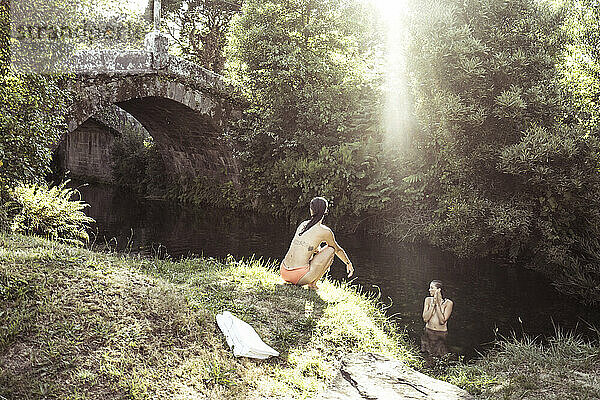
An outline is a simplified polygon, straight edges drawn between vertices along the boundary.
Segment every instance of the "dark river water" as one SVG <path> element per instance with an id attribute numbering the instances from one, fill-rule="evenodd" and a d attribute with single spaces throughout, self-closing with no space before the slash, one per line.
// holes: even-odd
<path id="1" fill-rule="evenodd" d="M 465 261 L 432 247 L 391 245 L 374 236 L 346 235 L 336 232 L 336 239 L 349 255 L 356 269 L 356 277 L 352 282 L 371 292 L 381 293 L 381 301 L 390 307 L 386 310 L 418 345 L 424 324 L 421 317 L 424 298 L 428 295 L 429 281 L 439 279 L 445 283 L 445 295 L 454 301 L 454 311 L 448 323 L 447 347 L 451 353 L 470 359 L 486 349 L 497 334 L 505 336 L 526 334 L 540 337 L 551 336 L 554 332 L 554 325 L 573 330 L 589 338 L 598 338 L 587 326 L 586 321 L 600 327 L 600 317 L 597 309 L 586 308 L 555 291 L 545 278 L 534 272 L 515 266 L 500 265 L 485 261 Z M 86 212 L 96 220 L 96 244 L 109 243 L 113 249 L 137 252 L 148 255 L 169 255 L 175 259 L 183 256 L 200 255 L 223 258 L 230 254 L 237 258 L 254 256 L 268 260 L 281 260 L 288 248 L 294 229 L 268 217 L 248 214 L 240 215 L 218 209 L 183 207 L 165 202 L 144 200 L 121 192 L 109 186 L 89 185 L 79 187 L 82 197 L 90 206 Z M 329 274 L 334 279 L 345 280 L 345 266 L 337 257 Z"/>

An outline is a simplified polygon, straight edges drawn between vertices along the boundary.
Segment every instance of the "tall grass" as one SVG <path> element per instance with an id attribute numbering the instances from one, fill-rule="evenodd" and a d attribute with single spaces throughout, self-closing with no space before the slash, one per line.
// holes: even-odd
<path id="1" fill-rule="evenodd" d="M 496 342 L 494 349 L 469 365 L 460 364 L 451 367 L 444 379 L 466 389 L 472 393 L 479 394 L 481 399 L 538 399 L 551 400 L 568 399 L 579 400 L 600 398 L 600 348 L 597 343 L 590 342 L 571 332 L 570 333 L 556 326 L 554 336 L 544 343 L 538 338 L 528 336 L 504 338 Z"/>
<path id="2" fill-rule="evenodd" d="M 80 194 L 77 190 L 67 187 L 68 181 L 57 186 L 49 187 L 42 185 L 34 185 L 20 184 L 10 192 L 10 200 L 5 206 L 9 216 L 9 226 L 11 231 L 17 233 L 38 235 L 79 245 L 85 244 L 89 239 L 87 231 L 90 225 L 94 220 L 82 211 L 89 206 L 80 199 L 74 199 Z"/>

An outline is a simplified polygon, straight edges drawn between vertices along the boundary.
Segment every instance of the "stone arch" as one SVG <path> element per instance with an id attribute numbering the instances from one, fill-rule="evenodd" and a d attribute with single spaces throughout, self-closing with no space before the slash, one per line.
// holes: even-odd
<path id="1" fill-rule="evenodd" d="M 238 183 L 239 169 L 234 157 L 232 144 L 224 138 L 227 121 L 234 111 L 232 103 L 228 100 L 213 93 L 208 88 L 201 88 L 167 75 L 150 74 L 124 75 L 109 74 L 79 77 L 68 82 L 68 87 L 75 95 L 68 118 L 68 131 L 72 132 L 97 112 L 108 105 L 114 104 L 131 114 L 142 124 L 153 138 L 165 162 L 168 172 L 176 176 L 189 175 L 201 175 L 211 177 L 220 181 L 229 180 Z"/>
<path id="2" fill-rule="evenodd" d="M 111 104 L 125 103 L 130 100 L 145 98 L 159 98 L 171 100 L 184 105 L 190 109 L 202 115 L 208 115 L 212 118 L 220 121 L 224 116 L 229 116 L 233 108 L 228 101 L 179 81 L 173 80 L 166 76 L 157 74 L 147 74 L 145 75 L 113 76 L 113 75 L 86 77 L 72 81 L 67 87 L 77 95 L 69 113 L 68 130 L 72 131 L 96 112 Z"/>

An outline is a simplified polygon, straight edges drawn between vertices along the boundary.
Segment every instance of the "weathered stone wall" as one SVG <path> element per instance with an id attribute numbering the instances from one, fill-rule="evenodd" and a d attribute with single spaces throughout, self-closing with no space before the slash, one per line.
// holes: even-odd
<path id="1" fill-rule="evenodd" d="M 112 105 L 93 115 L 92 118 L 101 123 L 111 128 L 120 133 L 129 133 L 144 138 L 145 141 L 152 141 L 151 135 L 149 133 L 138 120 L 126 111 L 116 105 Z"/>
<path id="2" fill-rule="evenodd" d="M 92 178 L 97 181 L 111 183 L 112 179 L 110 151 L 118 132 L 95 120 L 90 118 L 75 130 L 64 137 L 58 149 L 62 169 L 70 172 L 70 177 L 77 177 Z"/>

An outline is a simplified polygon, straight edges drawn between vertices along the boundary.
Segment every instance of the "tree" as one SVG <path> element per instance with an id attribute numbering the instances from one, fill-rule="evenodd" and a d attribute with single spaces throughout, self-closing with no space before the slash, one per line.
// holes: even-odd
<path id="1" fill-rule="evenodd" d="M 383 42 L 377 29 L 373 10 L 361 2 L 334 0 L 249 0 L 244 2 L 241 13 L 233 19 L 227 50 L 226 77 L 243 90 L 250 105 L 246 114 L 248 124 L 239 133 L 248 187 L 256 195 L 249 202 L 267 204 L 273 212 L 285 215 L 292 223 L 305 214 L 309 199 L 317 194 L 326 196 L 334 202 L 333 216 L 358 216 L 381 207 L 388 197 L 376 196 L 388 177 L 381 170 L 381 127 L 379 123 L 382 104 L 382 72 L 375 69 Z"/>
<path id="2" fill-rule="evenodd" d="M 14 186 L 19 181 L 39 183 L 49 171 L 52 149 L 57 143 L 60 136 L 66 128 L 64 117 L 69 97 L 59 86 L 60 75 L 43 75 L 21 74 L 11 68 L 11 53 L 9 47 L 2 47 L 2 55 L 0 62 L 0 195 L 5 198 L 7 189 Z M 0 17 L 2 29 L 0 33 L 0 42 L 9 44 L 9 2 L 1 2 L 0 7 Z"/>
<path id="3" fill-rule="evenodd" d="M 600 301 L 599 276 L 594 265 L 599 248 L 594 240 L 600 208 L 599 145 L 594 133 L 577 123 L 576 112 L 569 90 L 564 86 L 559 66 L 563 64 L 567 38 L 562 27 L 563 13 L 535 0 L 517 0 L 509 2 L 498 0 L 448 1 L 438 3 L 426 2 L 414 15 L 412 46 L 409 59 L 420 130 L 415 139 L 415 173 L 420 173 L 431 210 L 423 235 L 430 240 L 463 256 L 495 254 L 510 260 L 519 259 L 548 274 L 562 290 L 575 294 L 588 303 Z"/>
<path id="4" fill-rule="evenodd" d="M 225 63 L 225 58 L 223 51 L 226 41 L 226 35 L 231 19 L 241 8 L 241 1 L 231 0 L 166 0 L 161 3 L 167 21 L 166 25 L 170 35 L 179 49 L 183 57 L 197 63 L 214 72 L 221 73 Z M 148 11 L 153 5 L 153 0 L 149 2 Z"/>
<path id="5" fill-rule="evenodd" d="M 565 5 L 567 17 L 565 27 L 570 39 L 570 44 L 568 48 L 566 61 L 563 69 L 565 84 L 571 91 L 576 111 L 575 116 L 581 124 L 585 124 L 591 129 L 597 129 L 600 123 L 600 115 L 597 111 L 600 100 L 600 8 L 596 1 L 586 0 L 566 0 Z"/>

